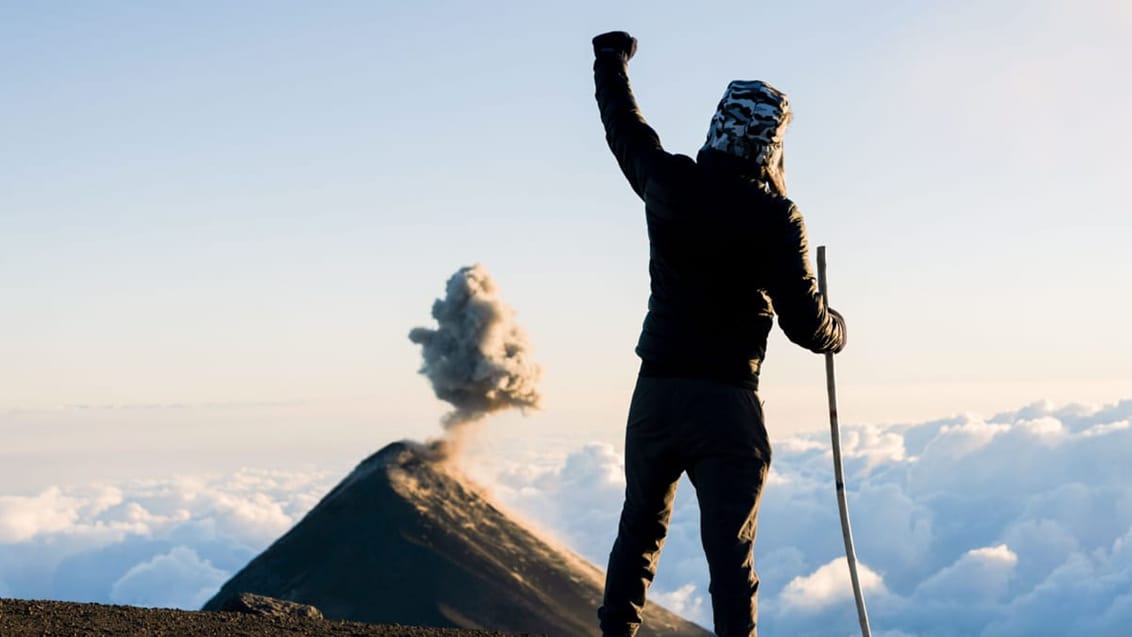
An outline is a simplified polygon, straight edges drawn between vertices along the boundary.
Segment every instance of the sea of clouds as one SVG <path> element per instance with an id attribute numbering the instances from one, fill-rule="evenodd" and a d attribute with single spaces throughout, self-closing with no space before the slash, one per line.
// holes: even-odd
<path id="1" fill-rule="evenodd" d="M 1035 406 L 986 418 L 963 416 L 909 426 L 848 428 L 842 435 L 853 528 L 874 634 L 885 637 L 1128 635 L 1132 612 L 1132 400 L 1103 408 Z M 817 434 L 778 441 L 761 508 L 756 558 L 760 579 L 760 632 L 767 635 L 834 636 L 859 634 L 841 536 L 827 434 Z M 494 489 L 499 499 L 542 525 L 590 560 L 603 565 L 616 527 L 623 484 L 621 459 L 610 445 L 589 445 L 551 467 L 514 466 L 500 474 Z M 707 573 L 698 538 L 698 513 L 691 484 L 683 480 L 652 598 L 706 626 L 712 626 Z"/>
<path id="2" fill-rule="evenodd" d="M 52 487 L 32 496 L 0 496 L 0 597 L 85 601 L 193 609 L 200 607 L 225 581 L 315 505 L 338 477 L 326 473 L 241 470 L 231 475 L 190 477 L 85 487 Z"/>
<path id="3" fill-rule="evenodd" d="M 1132 619 L 1132 400 L 1100 408 L 1039 404 L 986 418 L 963 416 L 909 426 L 847 427 L 843 435 L 853 528 L 874 631 L 878 637 L 1031 637 L 1047 635 L 1125 636 Z M 0 496 L 0 596 L 198 608 L 226 579 L 306 513 L 340 476 L 330 474 L 243 470 L 235 474 L 75 488 L 53 487 L 32 496 Z M 856 634 L 856 619 L 843 552 L 826 434 L 776 440 L 772 472 L 763 499 L 756 552 L 760 578 L 760 629 L 766 635 L 846 636 Z M 502 504 L 525 517 L 595 563 L 603 566 L 616 528 L 624 482 L 621 457 L 610 444 L 589 444 L 572 450 L 506 461 L 496 458 L 484 479 Z M 707 571 L 698 539 L 698 513 L 691 485 L 683 482 L 652 598 L 710 628 Z"/>

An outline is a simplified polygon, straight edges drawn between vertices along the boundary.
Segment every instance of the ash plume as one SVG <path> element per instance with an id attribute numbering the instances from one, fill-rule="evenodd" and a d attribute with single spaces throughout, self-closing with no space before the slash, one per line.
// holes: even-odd
<path id="1" fill-rule="evenodd" d="M 456 408 L 441 420 L 447 429 L 477 421 L 490 414 L 510 408 L 538 409 L 541 397 L 537 387 L 542 371 L 531 359 L 529 343 L 523 331 L 514 321 L 514 311 L 500 300 L 497 287 L 484 266 L 477 264 L 459 269 L 447 282 L 445 298 L 434 301 L 431 314 L 438 324 L 436 329 L 417 327 L 410 331 L 409 340 L 422 346 L 423 363 L 420 372 L 429 379 L 437 397 Z"/>

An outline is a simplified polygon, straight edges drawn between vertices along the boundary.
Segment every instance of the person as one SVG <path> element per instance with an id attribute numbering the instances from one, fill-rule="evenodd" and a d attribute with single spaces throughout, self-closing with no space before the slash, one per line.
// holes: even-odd
<path id="1" fill-rule="evenodd" d="M 609 146 L 632 189 L 643 199 L 650 247 L 650 295 L 646 317 L 636 348 L 641 364 L 629 410 L 625 444 L 626 489 L 617 538 L 611 551 L 599 619 L 605 637 L 632 637 L 640 628 L 647 590 L 654 577 L 667 529 L 678 479 L 685 471 L 696 491 L 701 517 L 701 538 L 708 564 L 715 631 L 720 637 L 756 637 L 758 579 L 752 566 L 757 513 L 772 454 L 756 389 L 774 315 L 790 341 L 818 353 L 842 351 L 847 340 L 844 319 L 826 305 L 815 283 L 802 215 L 786 195 L 782 136 L 792 116 L 785 94 L 760 81 L 731 81 L 711 121 L 706 141 L 695 158 L 667 152 L 639 111 L 627 77 L 627 64 L 637 50 L 636 38 L 617 30 L 593 38 L 596 97 Z"/>

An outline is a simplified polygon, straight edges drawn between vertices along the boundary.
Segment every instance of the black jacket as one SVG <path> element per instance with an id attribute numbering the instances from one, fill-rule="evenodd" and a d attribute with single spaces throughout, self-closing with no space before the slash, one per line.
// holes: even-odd
<path id="1" fill-rule="evenodd" d="M 651 292 L 648 311 L 636 350 L 642 361 L 642 375 L 707 377 L 755 388 L 776 310 L 780 327 L 792 342 L 818 353 L 839 351 L 845 344 L 844 325 L 827 309 L 810 266 L 806 233 L 801 213 L 791 200 L 764 192 L 743 161 L 718 151 L 702 151 L 696 158 L 665 152 L 656 133 L 642 118 L 629 85 L 626 61 L 619 55 L 599 55 L 594 62 L 596 97 L 609 145 L 634 191 L 644 200 L 649 238 Z"/>

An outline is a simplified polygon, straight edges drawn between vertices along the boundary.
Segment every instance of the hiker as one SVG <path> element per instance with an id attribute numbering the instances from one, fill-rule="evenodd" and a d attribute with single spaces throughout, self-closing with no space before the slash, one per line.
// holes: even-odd
<path id="1" fill-rule="evenodd" d="M 786 195 L 782 141 L 791 114 L 785 95 L 763 81 L 733 81 L 727 88 L 696 158 L 666 152 L 638 109 L 627 78 L 627 64 L 636 52 L 637 41 L 626 32 L 609 32 L 593 38 L 596 97 L 609 145 L 629 183 L 644 202 L 650 247 L 651 296 L 636 352 L 642 360 L 629 411 L 625 447 L 626 492 L 616 540 L 609 558 L 603 603 L 598 613 L 605 637 L 632 637 L 640 627 L 646 596 L 664 542 L 678 479 L 685 471 L 695 488 L 701 512 L 701 537 L 709 567 L 715 632 L 722 637 L 755 637 L 758 581 L 753 565 L 757 510 L 772 455 L 756 388 L 774 314 L 789 340 L 816 353 L 841 352 L 847 339 L 844 319 L 826 306 L 814 279 L 802 215 Z"/>

